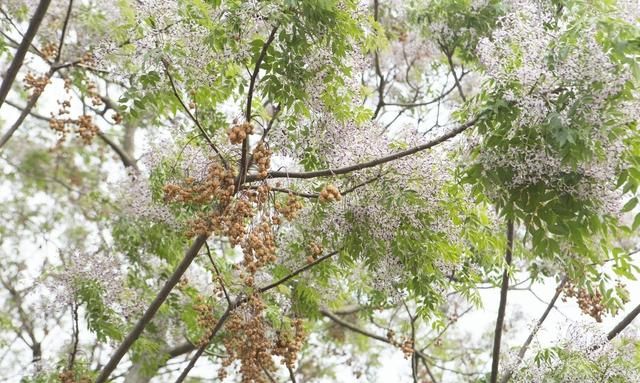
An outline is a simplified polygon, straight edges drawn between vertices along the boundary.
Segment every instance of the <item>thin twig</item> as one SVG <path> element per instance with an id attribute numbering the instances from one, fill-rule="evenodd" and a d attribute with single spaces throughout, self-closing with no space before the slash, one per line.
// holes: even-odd
<path id="1" fill-rule="evenodd" d="M 220 285 L 226 300 L 230 306 L 232 302 L 229 295 L 226 289 L 224 281 L 221 274 L 218 269 L 211 254 L 210 248 L 207 242 L 205 242 L 205 246 L 207 253 L 207 255 L 210 261 L 215 272 Z"/>
<path id="2" fill-rule="evenodd" d="M 562 290 L 567 281 L 567 276 L 564 276 L 561 281 L 557 287 L 554 295 L 552 299 L 549 303 L 542 315 L 539 319 L 529 335 L 521 347 L 518 353 L 518 361 L 521 361 L 533 339 L 541 327 L 550 312 L 555 305 L 556 302 L 562 292 Z M 513 373 L 513 369 L 509 369 L 501 380 L 501 383 L 505 383 L 509 381 Z"/>
<path id="3" fill-rule="evenodd" d="M 462 88 L 461 85 L 460 80 L 457 75 L 455 71 L 455 67 L 452 58 L 453 55 L 455 50 L 453 50 L 449 51 L 449 49 L 443 46 L 441 46 L 444 52 L 448 62 L 452 75 L 454 79 L 455 85 L 463 102 L 466 102 L 466 98 Z"/>
<path id="4" fill-rule="evenodd" d="M 340 249 L 332 252 L 318 258 L 312 262 L 305 265 L 305 266 L 301 267 L 293 272 L 277 281 L 274 282 L 268 285 L 258 289 L 258 291 L 263 292 L 270 290 L 280 285 L 299 274 L 311 268 L 327 259 L 328 259 L 339 253 Z"/>
<path id="5" fill-rule="evenodd" d="M 169 64 L 167 60 L 163 58 L 162 62 L 164 66 L 165 72 L 170 82 L 171 87 L 174 95 L 182 107 L 185 112 L 194 123 L 200 132 L 202 136 L 207 142 L 212 149 L 218 156 L 223 164 L 225 168 L 229 168 L 227 162 L 204 129 L 197 118 L 192 114 L 188 107 L 184 102 L 181 97 L 169 69 Z"/>
<path id="6" fill-rule="evenodd" d="M 297 383 L 295 376 L 295 374 L 292 368 L 288 366 L 287 367 L 289 374 L 289 376 L 291 383 Z"/>

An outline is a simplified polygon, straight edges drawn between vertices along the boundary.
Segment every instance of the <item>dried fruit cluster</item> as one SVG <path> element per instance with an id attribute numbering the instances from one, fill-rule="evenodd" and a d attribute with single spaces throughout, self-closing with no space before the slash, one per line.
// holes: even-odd
<path id="1" fill-rule="evenodd" d="M 248 121 L 243 123 L 234 125 L 230 130 L 228 134 L 229 139 L 232 144 L 241 144 L 247 137 L 249 135 L 253 133 L 253 126 Z"/>
<path id="2" fill-rule="evenodd" d="M 242 248 L 244 256 L 242 264 L 249 275 L 245 277 L 245 283 L 249 286 L 253 286 L 253 276 L 258 270 L 266 265 L 276 261 L 276 243 L 270 222 L 264 220 L 254 228 L 247 236 L 242 244 Z"/>
<path id="3" fill-rule="evenodd" d="M 285 218 L 290 221 L 296 218 L 299 211 L 303 208 L 303 204 L 299 198 L 294 196 L 293 194 L 289 194 L 287 198 L 284 203 L 276 202 L 275 207 L 276 211 L 281 214 Z"/>
<path id="4" fill-rule="evenodd" d="M 86 146 L 91 144 L 94 138 L 99 132 L 99 128 L 94 122 L 92 116 L 84 114 L 75 119 L 69 117 L 71 105 L 71 99 L 69 98 L 62 101 L 58 100 L 59 109 L 56 116 L 53 112 L 49 121 L 50 128 L 61 135 L 60 142 L 66 140 L 66 135 L 70 132 L 69 125 L 73 125 L 78 136 Z M 71 93 L 72 82 L 70 78 L 65 78 L 64 83 L 64 88 L 67 95 Z M 93 97 L 100 99 L 97 95 L 97 89 L 93 83 L 89 83 L 88 91 L 91 96 L 91 92 L 95 92 Z"/>
<path id="5" fill-rule="evenodd" d="M 302 320 L 298 318 L 293 320 L 293 333 L 282 331 L 277 332 L 277 339 L 273 350 L 273 354 L 283 357 L 283 362 L 288 368 L 293 369 L 297 360 L 297 356 L 304 344 L 306 337 L 306 333 L 304 329 L 304 325 Z"/>
<path id="6" fill-rule="evenodd" d="M 226 207 L 230 202 L 234 192 L 235 186 L 235 175 L 232 170 L 227 170 L 219 164 L 214 162 L 209 167 L 205 181 L 197 182 L 192 178 L 186 178 L 182 185 L 170 183 L 166 184 L 164 188 L 165 202 L 180 203 L 209 204 L 214 200 L 218 202 L 221 207 Z M 211 229 L 206 232 L 211 232 Z"/>
<path id="7" fill-rule="evenodd" d="M 87 96 L 91 98 L 92 105 L 95 107 L 95 106 L 99 106 L 103 104 L 103 102 L 99 94 L 97 86 L 94 82 L 89 82 L 87 85 Z"/>
<path id="8" fill-rule="evenodd" d="M 409 338 L 405 338 L 402 342 L 395 340 L 395 332 L 391 329 L 389 329 L 386 336 L 389 341 L 389 343 L 401 349 L 403 353 L 405 358 L 409 358 L 415 352 L 414 345 L 413 341 Z"/>
<path id="9" fill-rule="evenodd" d="M 309 252 L 310 254 L 307 258 L 307 262 L 310 263 L 314 262 L 318 257 L 322 255 L 323 249 L 321 246 L 314 241 L 311 241 L 308 247 Z"/>
<path id="10" fill-rule="evenodd" d="M 329 202 L 340 201 L 342 197 L 339 190 L 333 185 L 328 183 L 320 193 L 319 197 L 319 201 L 322 202 Z"/>
<path id="11" fill-rule="evenodd" d="M 243 383 L 267 383 L 268 381 L 264 375 L 264 369 L 273 370 L 274 366 L 270 351 L 273 342 L 268 338 L 268 327 L 263 318 L 263 313 L 265 309 L 265 305 L 258 295 L 252 295 L 249 299 L 247 304 L 240 307 L 231 315 L 225 326 L 228 334 L 223 341 L 228 355 L 222 362 L 223 367 L 219 373 L 219 379 L 224 379 L 226 375 L 226 369 L 236 360 L 240 360 L 240 375 Z"/>
<path id="12" fill-rule="evenodd" d="M 201 338 L 197 342 L 197 346 L 202 346 L 208 343 L 211 337 L 212 333 L 217 321 L 213 313 L 213 307 L 210 303 L 206 302 L 205 298 L 199 295 L 195 299 L 194 309 L 197 313 L 197 321 L 199 328 L 203 331 Z"/>
<path id="13" fill-rule="evenodd" d="M 66 134 L 69 132 L 68 125 L 72 125 L 76 126 L 76 132 L 85 145 L 91 144 L 93 139 L 98 133 L 99 129 L 93 121 L 92 115 L 82 115 L 75 119 L 65 118 L 67 119 L 51 118 L 49 121 L 49 127 L 62 135 L 60 141 L 64 141 L 66 138 Z"/>
<path id="14" fill-rule="evenodd" d="M 32 97 L 40 94 L 43 92 L 47 85 L 51 83 L 50 78 L 46 75 L 35 76 L 32 72 L 28 72 L 25 76 L 24 80 L 24 85 L 26 90 L 32 90 Z"/>
<path id="15" fill-rule="evenodd" d="M 268 176 L 268 172 L 270 165 L 270 160 L 272 152 L 265 146 L 264 142 L 260 142 L 253 151 L 253 155 L 252 157 L 254 162 L 258 168 L 258 175 L 259 179 L 263 179 Z"/>
<path id="16" fill-rule="evenodd" d="M 72 370 L 64 370 L 58 374 L 58 376 L 60 383 L 90 383 L 91 379 L 90 378 L 86 376 L 82 376 L 78 377 L 76 372 Z"/>
<path id="17" fill-rule="evenodd" d="M 95 123 L 94 125 L 92 116 L 86 115 L 80 115 L 77 120 L 73 121 L 77 126 L 77 133 L 82 140 L 84 144 L 90 144 L 99 131 L 99 129 Z"/>
<path id="18" fill-rule="evenodd" d="M 56 57 L 58 50 L 56 44 L 49 42 L 44 45 L 40 50 L 40 51 L 45 59 L 51 61 Z"/>
<path id="19" fill-rule="evenodd" d="M 299 353 L 304 343 L 306 336 L 302 320 L 294 319 L 292 329 L 279 331 L 273 336 L 269 325 L 264 318 L 265 304 L 258 295 L 251 295 L 246 304 L 240 307 L 232 314 L 225 326 L 228 334 L 223 342 L 229 356 L 223 360 L 223 368 L 218 375 L 222 380 L 226 375 L 225 368 L 229 366 L 236 360 L 240 361 L 239 372 L 243 383 L 263 383 L 270 382 L 264 371 L 274 371 L 275 367 L 272 356 L 282 356 L 282 363 L 293 369 Z"/>
<path id="20" fill-rule="evenodd" d="M 575 298 L 580 308 L 583 313 L 592 317 L 598 322 L 602 322 L 602 317 L 605 313 L 606 307 L 602 304 L 603 296 L 598 290 L 593 294 L 589 293 L 587 289 L 583 288 L 579 288 L 569 282 L 564 285 L 564 294 L 563 301 L 566 302 L 568 298 Z"/>

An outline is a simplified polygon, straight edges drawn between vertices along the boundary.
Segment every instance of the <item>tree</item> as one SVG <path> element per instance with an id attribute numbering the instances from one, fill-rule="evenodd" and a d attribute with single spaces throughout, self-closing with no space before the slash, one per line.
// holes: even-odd
<path id="1" fill-rule="evenodd" d="M 637 192 L 640 181 L 640 59 L 640 5 L 632 1 L 436 0 L 412 2 L 335 0 L 38 1 L 12 0 L 0 6 L 0 63 L 6 67 L 0 86 L 2 180 L 0 281 L 3 287 L 0 313 L 3 379 L 29 382 L 184 381 L 198 376 L 244 382 L 329 381 L 344 379 L 335 364 L 347 363 L 354 378 L 373 380 L 378 372 L 397 366 L 378 355 L 381 349 L 404 353 L 407 382 L 638 382 L 638 342 L 629 327 L 640 310 L 624 304 L 638 299 L 624 286 L 636 277 Z M 535 341 L 559 298 L 572 301 L 595 322 L 616 318 L 608 334 L 599 326 L 577 322 L 566 325 L 566 336 L 547 343 Z M 478 347 L 455 330 L 464 315 L 483 311 L 482 290 L 495 288 L 497 312 Z M 532 294 L 553 284 L 555 293 L 529 330 L 512 314 L 511 297 L 523 288 Z"/>

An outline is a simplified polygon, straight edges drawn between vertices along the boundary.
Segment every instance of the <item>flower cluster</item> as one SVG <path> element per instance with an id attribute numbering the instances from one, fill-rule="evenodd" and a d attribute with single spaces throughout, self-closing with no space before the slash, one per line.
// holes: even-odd
<path id="1" fill-rule="evenodd" d="M 610 382 L 637 383 L 640 372 L 634 360 L 634 345 L 635 339 L 622 339 L 619 344 L 614 344 L 607 339 L 607 335 L 598 328 L 590 324 L 576 323 L 570 325 L 565 338 L 548 358 L 540 358 L 535 361 L 525 362 L 524 366 L 513 373 L 512 381 L 519 383 L 540 383 L 552 381 L 591 383 Z M 590 368 L 574 368 L 586 363 Z"/>
<path id="2" fill-rule="evenodd" d="M 43 281 L 43 285 L 53 293 L 57 306 L 70 306 L 78 297 L 79 289 L 83 283 L 89 283 L 96 284 L 101 291 L 105 306 L 127 317 L 142 312 L 144 303 L 137 299 L 131 299 L 131 295 L 136 293 L 126 287 L 126 277 L 121 268 L 122 264 L 120 260 L 113 255 L 100 252 L 94 254 L 78 251 L 69 252 L 66 258 L 63 271 L 52 273 L 52 277 Z"/>
<path id="3" fill-rule="evenodd" d="M 140 219 L 154 221 L 163 223 L 175 228 L 178 224 L 174 216 L 167 206 L 160 202 L 155 200 L 147 177 L 143 174 L 132 169 L 128 173 L 126 177 L 121 183 L 117 195 L 123 209 L 124 215 L 135 219 Z"/>
<path id="4" fill-rule="evenodd" d="M 404 292 L 399 289 L 398 287 L 407 276 L 407 272 L 399 259 L 389 252 L 388 254 L 384 255 L 376 265 L 373 272 L 373 280 L 372 280 L 374 289 L 384 293 L 393 302 L 398 304 L 404 296 Z"/>
<path id="5" fill-rule="evenodd" d="M 513 119 L 507 123 L 505 135 L 508 147 L 493 147 L 483 142 L 477 159 L 485 174 L 509 170 L 512 179 L 503 186 L 513 189 L 539 184 L 583 201 L 588 201 L 603 214 L 617 214 L 619 195 L 616 191 L 616 174 L 625 166 L 623 141 L 626 133 L 622 127 L 634 118 L 635 108 L 616 104 L 615 98 L 631 78 L 628 70 L 614 62 L 597 40 L 596 23 L 582 28 L 573 42 L 566 42 L 575 27 L 572 16 L 555 19 L 552 10 L 537 2 L 515 1 L 510 12 L 499 19 L 499 26 L 490 38 L 483 38 L 478 45 L 478 55 L 487 75 L 496 85 L 496 94 L 516 110 Z M 581 148 L 586 154 L 575 160 L 567 155 L 569 146 Z"/>

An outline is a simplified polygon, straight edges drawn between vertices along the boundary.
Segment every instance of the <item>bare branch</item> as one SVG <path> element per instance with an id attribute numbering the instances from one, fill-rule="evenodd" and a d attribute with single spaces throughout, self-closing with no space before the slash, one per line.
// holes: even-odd
<path id="1" fill-rule="evenodd" d="M 268 49 L 272 42 L 274 41 L 279 25 L 273 26 L 273 28 L 267 40 L 263 45 L 261 52 L 256 61 L 254 69 L 251 76 L 248 90 L 245 117 L 247 122 L 251 122 L 252 108 L 252 101 L 256 82 L 261 65 L 266 55 Z M 245 181 L 248 165 L 249 136 L 243 140 L 242 147 L 242 152 L 239 173 L 235 190 L 237 192 Z"/>
<path id="2" fill-rule="evenodd" d="M 215 263 L 211 254 L 210 248 L 207 242 L 205 242 L 205 246 L 207 253 L 207 255 L 209 259 L 216 274 L 217 278 L 228 304 L 231 305 L 232 303 L 225 286 L 222 276 L 217 267 Z"/>
<path id="3" fill-rule="evenodd" d="M 56 54 L 55 63 L 58 63 L 61 57 L 65 38 L 73 6 L 73 0 L 69 0 L 68 8 L 65 17 L 62 30 L 57 52 Z"/>
<path id="4" fill-rule="evenodd" d="M 28 28 L 7 71 L 4 75 L 4 79 L 0 87 L 0 108 L 5 100 L 17 75 L 19 70 L 22 65 L 27 52 L 43 20 L 47 10 L 50 4 L 51 0 L 41 0 L 38 5 L 32 17 Z M 0 147 L 3 145 L 0 142 Z"/>
<path id="5" fill-rule="evenodd" d="M 337 250 L 320 257 L 312 262 L 305 265 L 279 280 L 272 283 L 257 290 L 263 292 L 270 290 L 282 284 L 297 275 L 330 258 L 335 255 L 339 253 L 339 250 Z"/>
<path id="6" fill-rule="evenodd" d="M 518 353 L 518 360 L 522 360 L 529 346 L 550 312 L 555 305 L 556 302 L 562 292 L 562 290 L 567 281 L 567 277 L 565 275 L 557 287 L 554 295 L 552 299 L 549 303 L 544 312 L 537 322 L 535 326 L 521 347 Z M 514 371 L 509 369 L 501 380 L 501 383 L 505 383 L 509 381 Z"/>
<path id="7" fill-rule="evenodd" d="M 623 331 L 627 326 L 631 324 L 634 319 L 640 314 L 640 305 L 638 305 L 613 328 L 607 335 L 607 339 L 610 341 Z"/>
<path id="8" fill-rule="evenodd" d="M 501 338 L 502 334 L 505 313 L 506 309 L 507 295 L 509 284 L 509 270 L 512 260 L 513 245 L 514 225 L 513 220 L 510 219 L 507 223 L 507 247 L 505 257 L 505 267 L 502 278 L 502 285 L 500 293 L 500 299 L 494 337 L 494 341 L 492 355 L 492 365 L 490 381 L 492 383 L 496 383 L 498 378 L 498 371 L 500 355 Z"/>

